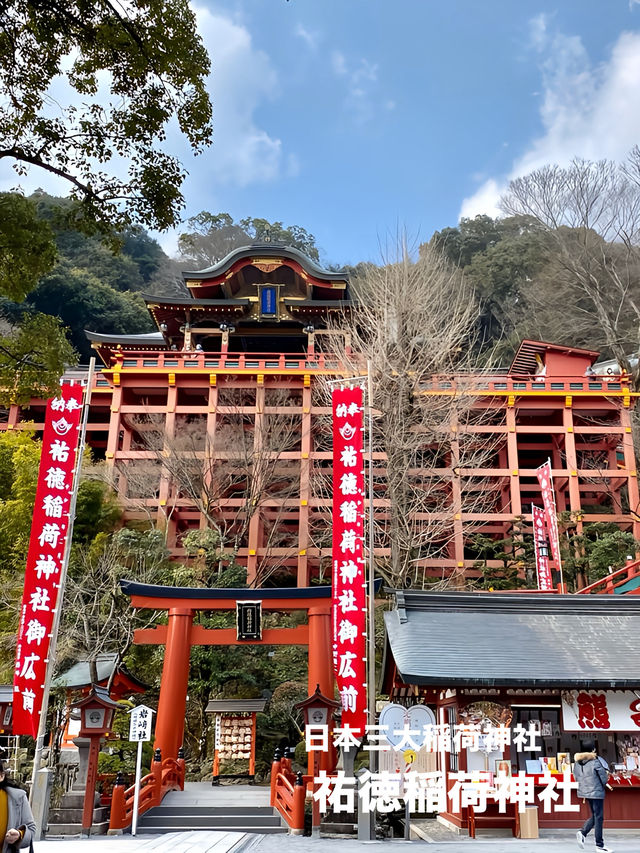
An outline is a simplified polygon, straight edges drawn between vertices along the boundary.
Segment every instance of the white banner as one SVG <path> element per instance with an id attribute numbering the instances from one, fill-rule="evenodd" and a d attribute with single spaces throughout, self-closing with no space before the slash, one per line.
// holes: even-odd
<path id="1" fill-rule="evenodd" d="M 627 732 L 640 731 L 640 696 L 632 691 L 569 691 L 562 694 L 563 727 L 565 731 L 612 731 Z"/>

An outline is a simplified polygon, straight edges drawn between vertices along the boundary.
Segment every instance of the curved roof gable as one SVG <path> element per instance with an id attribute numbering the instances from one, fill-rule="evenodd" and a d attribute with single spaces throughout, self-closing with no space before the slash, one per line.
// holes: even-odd
<path id="1" fill-rule="evenodd" d="M 330 272 L 323 269 L 296 248 L 265 243 L 238 248 L 212 266 L 201 270 L 181 272 L 186 285 L 194 298 L 231 298 L 244 294 L 256 286 L 276 284 L 284 286 L 293 296 L 311 298 L 342 298 L 349 288 L 345 272 Z"/>
<path id="2" fill-rule="evenodd" d="M 240 262 L 253 258 L 273 258 L 285 262 L 289 260 L 298 263 L 306 273 L 319 281 L 334 282 L 346 282 L 346 276 L 344 272 L 332 272 L 323 269 L 301 251 L 293 247 L 276 245 L 269 243 L 258 243 L 234 250 L 216 264 L 204 269 L 196 271 L 183 271 L 182 275 L 185 280 L 198 278 L 215 279 L 226 274 Z"/>

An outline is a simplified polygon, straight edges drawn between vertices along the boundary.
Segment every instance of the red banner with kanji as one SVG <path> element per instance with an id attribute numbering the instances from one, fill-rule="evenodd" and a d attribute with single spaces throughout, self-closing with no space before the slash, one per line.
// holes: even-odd
<path id="1" fill-rule="evenodd" d="M 559 538 L 556 509 L 554 488 L 550 461 L 549 460 L 535 470 L 541 489 L 541 494 L 544 510 L 552 557 L 556 564 L 557 569 L 561 571 L 561 562 Z"/>
<path id="2" fill-rule="evenodd" d="M 333 424 L 333 484 L 332 593 L 333 661 L 342 707 L 342 726 L 348 725 L 362 736 L 366 723 L 367 706 L 366 683 L 366 585 L 363 548 L 364 515 L 363 424 L 363 393 L 360 387 L 334 389 L 332 396 Z"/>
<path id="3" fill-rule="evenodd" d="M 553 590 L 553 584 L 551 572 L 549 564 L 547 537 L 545 519 L 545 513 L 543 509 L 532 505 L 532 513 L 534 544 L 538 584 L 539 590 Z"/>
<path id="4" fill-rule="evenodd" d="M 83 391 L 81 385 L 64 385 L 61 397 L 49 400 L 47 406 L 38 479 L 25 576 L 24 589 L 17 642 L 14 681 L 13 718 L 13 734 L 37 736 L 47 667 L 49 646 L 60 584 L 61 572 L 69 524 L 69 513 L 81 418 Z"/>

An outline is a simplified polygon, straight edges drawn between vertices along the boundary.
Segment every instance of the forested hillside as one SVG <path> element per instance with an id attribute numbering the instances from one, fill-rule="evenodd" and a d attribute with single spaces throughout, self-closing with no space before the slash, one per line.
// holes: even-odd
<path id="1" fill-rule="evenodd" d="M 546 167 L 513 183 L 503 201 L 505 217 L 478 216 L 435 232 L 428 242 L 463 271 L 481 309 L 474 348 L 480 362 L 490 355 L 492 363 L 507 364 L 521 338 L 527 337 L 601 350 L 605 357 L 614 357 L 633 374 L 636 386 L 640 379 L 637 366 L 627 358 L 639 350 L 640 308 L 640 258 L 637 245 L 640 228 L 640 191 L 632 167 L 640 176 L 640 154 L 633 153 L 626 164 L 575 162 L 565 169 Z M 0 266 L 0 311 L 11 325 L 29 322 L 43 340 L 59 341 L 51 318 L 57 318 L 82 361 L 91 355 L 83 330 L 88 329 L 109 333 L 145 333 L 155 329 L 140 294 L 187 295 L 179 271 L 209 267 L 238 247 L 264 239 L 296 247 L 318 263 L 320 259 L 315 237 L 304 228 L 250 217 L 237 221 L 228 214 L 203 211 L 187 221 L 178 241 L 177 257 L 169 259 L 156 240 L 139 228 L 129 228 L 105 241 L 104 233 L 87 233 L 85 221 L 77 220 L 73 202 L 39 193 L 28 199 L 6 193 L 0 195 L 6 233 Z M 359 299 L 368 295 L 358 290 L 358 278 L 366 263 L 349 268 Z M 340 265 L 323 258 L 322 264 L 337 270 Z M 25 340 L 15 359 L 24 357 Z"/>

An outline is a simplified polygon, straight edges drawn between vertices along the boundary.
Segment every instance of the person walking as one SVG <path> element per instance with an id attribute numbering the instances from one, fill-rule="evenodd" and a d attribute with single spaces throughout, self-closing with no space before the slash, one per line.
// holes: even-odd
<path id="1" fill-rule="evenodd" d="M 584 847 L 586 838 L 593 827 L 594 831 L 596 848 L 605 853 L 612 853 L 612 849 L 604 845 L 603 832 L 604 799 L 608 783 L 608 765 L 597 753 L 595 741 L 588 741 L 583 744 L 583 752 L 576 753 L 573 774 L 578 785 L 577 794 L 586 800 L 591 811 L 591 815 L 581 829 L 577 831 L 576 836 L 579 846 Z"/>
<path id="2" fill-rule="evenodd" d="M 0 761 L 0 838 L 2 842 L 1 853 L 13 853 L 20 848 L 32 847 L 36 827 L 26 794 L 17 784 L 7 777 L 4 764 Z"/>

